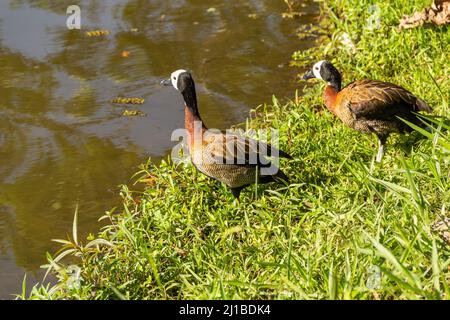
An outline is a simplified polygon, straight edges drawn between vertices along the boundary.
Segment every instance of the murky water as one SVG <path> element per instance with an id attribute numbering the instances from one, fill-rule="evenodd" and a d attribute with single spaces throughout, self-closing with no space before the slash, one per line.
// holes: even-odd
<path id="1" fill-rule="evenodd" d="M 1 0 L 0 5 L 0 298 L 6 299 L 19 292 L 23 276 L 27 273 L 29 286 L 42 277 L 39 266 L 45 263 L 45 251 L 54 252 L 59 246 L 50 240 L 65 237 L 70 232 L 75 206 L 79 206 L 79 228 L 82 236 L 99 229 L 97 220 L 105 211 L 118 204 L 118 185 L 129 182 L 138 165 L 151 157 L 155 162 L 166 156 L 177 142 L 170 141 L 170 132 L 183 126 L 182 99 L 173 89 L 159 87 L 159 81 L 180 67 L 192 70 L 197 82 L 200 110 L 208 127 L 223 129 L 245 120 L 249 109 L 270 100 L 272 93 L 281 98 L 292 96 L 296 88 L 295 71 L 288 67 L 291 52 L 312 45 L 297 39 L 294 31 L 300 24 L 312 21 L 318 9 L 312 0 L 303 1 L 302 11 L 306 14 L 298 19 L 282 19 L 280 14 L 288 9 L 283 0 L 225 1 L 149 0 L 77 1 L 82 11 L 82 31 L 69 31 L 66 26 L 66 9 L 73 1 Z M 146 117 L 123 117 L 122 113 L 126 107 L 113 104 L 110 100 L 119 96 L 146 98 L 145 105 L 128 107 L 147 113 Z M 87 37 L 85 30 L 108 29 L 111 34 L 101 37 Z"/>

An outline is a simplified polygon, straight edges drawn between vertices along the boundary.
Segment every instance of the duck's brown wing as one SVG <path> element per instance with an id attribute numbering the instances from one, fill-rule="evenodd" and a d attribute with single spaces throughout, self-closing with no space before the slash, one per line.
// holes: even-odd
<path id="1" fill-rule="evenodd" d="M 385 82 L 373 80 L 364 80 L 351 83 L 339 93 L 340 104 L 349 108 L 356 118 L 392 120 L 397 119 L 397 117 L 404 117 L 409 118 L 412 112 L 424 111 L 430 113 L 433 111 L 424 101 L 417 97 L 407 90 L 397 85 Z"/>
<path id="2" fill-rule="evenodd" d="M 290 155 L 266 143 L 245 137 L 231 134 L 218 134 L 210 134 L 204 138 L 206 148 L 205 151 L 213 158 L 221 163 L 228 164 L 232 164 L 256 166 L 257 165 L 264 167 L 265 166 L 270 166 L 270 161 L 269 157 L 275 157 L 292 158 Z"/>

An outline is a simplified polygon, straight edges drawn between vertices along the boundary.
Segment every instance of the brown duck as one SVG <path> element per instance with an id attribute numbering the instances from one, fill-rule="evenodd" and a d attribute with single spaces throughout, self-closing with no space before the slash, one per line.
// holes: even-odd
<path id="1" fill-rule="evenodd" d="M 312 70 L 308 71 L 303 77 L 304 80 L 316 78 L 329 82 L 325 89 L 323 98 L 327 109 L 333 113 L 352 129 L 367 133 L 373 133 L 378 137 L 379 147 L 376 161 L 381 162 L 384 152 L 386 140 L 391 133 L 401 133 L 413 131 L 411 127 L 404 123 L 400 118 L 422 127 L 425 124 L 419 119 L 415 113 L 424 111 L 431 114 L 432 110 L 428 104 L 405 89 L 397 85 L 385 82 L 374 80 L 364 80 L 356 81 L 341 90 L 341 76 L 339 72 L 329 61 L 324 60 L 318 62 L 314 65 Z"/>
<path id="2" fill-rule="evenodd" d="M 268 157 L 278 157 L 291 158 L 291 156 L 267 144 L 240 136 L 209 131 L 202 121 L 198 110 L 195 83 L 190 73 L 185 70 L 177 70 L 171 74 L 171 79 L 161 81 L 162 85 L 169 86 L 171 85 L 182 94 L 185 105 L 184 109 L 185 115 L 185 128 L 188 134 L 188 146 L 191 159 L 195 167 L 202 173 L 227 185 L 237 200 L 243 188 L 254 183 L 267 183 L 282 180 L 287 182 L 288 178 L 282 171 L 272 164 Z M 275 169 L 269 174 L 263 174 L 261 168 L 271 168 Z"/>

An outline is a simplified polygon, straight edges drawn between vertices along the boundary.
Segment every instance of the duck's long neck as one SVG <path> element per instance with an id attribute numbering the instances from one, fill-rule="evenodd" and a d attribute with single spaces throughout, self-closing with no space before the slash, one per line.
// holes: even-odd
<path id="1" fill-rule="evenodd" d="M 201 127 L 206 130 L 206 128 L 198 112 L 198 111 L 193 110 L 192 108 L 187 105 L 186 104 L 184 109 L 185 115 L 185 129 L 189 132 L 193 132 L 195 123 L 201 123 Z"/>
<path id="2" fill-rule="evenodd" d="M 195 121 L 202 121 L 198 110 L 197 100 L 195 87 L 192 83 L 192 85 L 184 89 L 181 93 L 183 97 L 185 104 L 185 116 L 186 130 L 187 128 L 188 123 L 192 123 Z"/>
<path id="3" fill-rule="evenodd" d="M 200 140 L 202 134 L 206 129 L 205 125 L 204 125 L 199 113 L 197 105 L 197 101 L 196 96 L 195 87 L 193 87 L 183 91 L 182 93 L 185 103 L 185 109 L 184 107 L 185 115 L 185 128 L 189 134 L 190 138 L 189 144 L 193 145 L 195 137 L 197 137 L 200 133 Z M 197 132 L 201 128 L 201 132 Z"/>
<path id="4" fill-rule="evenodd" d="M 341 88 L 341 84 L 340 79 L 339 80 L 333 81 L 328 84 L 325 89 L 323 98 L 324 100 L 325 105 L 329 111 L 330 110 L 333 114 L 336 114 L 336 101 L 339 91 L 340 93 Z"/>

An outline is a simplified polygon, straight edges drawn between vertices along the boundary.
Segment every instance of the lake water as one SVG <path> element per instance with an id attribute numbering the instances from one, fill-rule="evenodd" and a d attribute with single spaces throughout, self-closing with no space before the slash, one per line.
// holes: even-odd
<path id="1" fill-rule="evenodd" d="M 312 46 L 310 42 L 298 40 L 295 30 L 303 24 L 312 22 L 318 12 L 318 5 L 311 1 L 298 1 L 303 15 L 296 19 L 283 19 L 281 14 L 289 9 L 283 0 L 234 1 L 164 0 L 94 0 L 76 1 L 81 8 L 81 30 L 68 30 L 66 26 L 66 10 L 74 1 L 5 0 L 0 2 L 0 299 L 11 299 L 11 294 L 20 292 L 23 278 L 26 272 L 29 287 L 42 279 L 41 265 L 46 263 L 45 252 L 53 253 L 60 247 L 50 239 L 66 238 L 70 234 L 75 207 L 79 206 L 79 228 L 81 238 L 100 229 L 98 218 L 120 202 L 118 193 L 119 185 L 129 183 L 132 175 L 149 157 L 156 162 L 167 156 L 176 143 L 169 140 L 172 131 L 184 125 L 183 105 L 181 97 L 174 89 L 161 87 L 159 81 L 178 68 L 191 69 L 196 80 L 200 111 L 207 127 L 222 129 L 246 120 L 250 108 L 271 100 L 272 93 L 281 99 L 292 98 L 296 88 L 296 71 L 288 66 L 293 51 Z M 144 105 L 122 106 L 110 102 L 119 96 L 145 98 Z M 146 116 L 126 117 L 121 114 L 128 108 L 144 112 Z M 85 31 L 108 30 L 110 34 L 99 37 L 88 37 Z"/>

